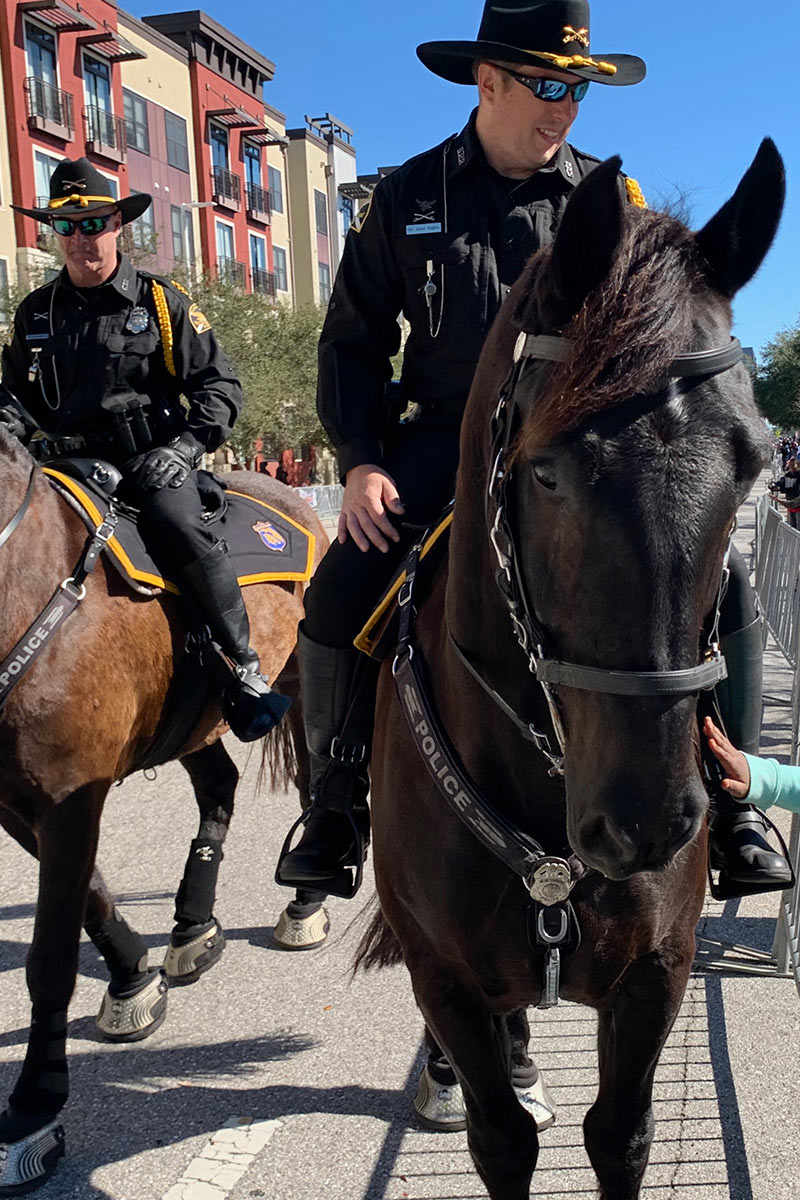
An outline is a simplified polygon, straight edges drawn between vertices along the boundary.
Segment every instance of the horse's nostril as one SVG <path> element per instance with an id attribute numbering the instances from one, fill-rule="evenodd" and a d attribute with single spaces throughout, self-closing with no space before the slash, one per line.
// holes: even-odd
<path id="1" fill-rule="evenodd" d="M 632 836 L 607 815 L 603 814 L 591 821 L 587 822 L 581 832 L 581 842 L 582 846 L 605 857 L 610 854 L 623 865 L 633 861 L 639 852 L 637 845 Z"/>

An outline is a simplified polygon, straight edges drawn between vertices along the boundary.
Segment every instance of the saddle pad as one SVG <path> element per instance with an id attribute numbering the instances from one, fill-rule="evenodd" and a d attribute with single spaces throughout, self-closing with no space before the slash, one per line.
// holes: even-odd
<path id="1" fill-rule="evenodd" d="M 355 647 L 371 657 L 380 660 L 387 656 L 397 640 L 395 628 L 397 621 L 399 592 L 406 578 L 406 571 L 402 567 L 395 576 L 375 609 L 354 641 Z M 446 516 L 426 534 L 419 561 L 430 560 L 427 565 L 434 568 L 445 556 L 449 543 L 449 529 L 453 519 L 452 503 Z M 432 578 L 433 571 L 426 573 Z"/>
<path id="2" fill-rule="evenodd" d="M 277 509 L 244 493 L 225 489 L 227 504 L 223 515 L 210 519 L 216 531 L 227 542 L 240 586 L 278 581 L 308 581 L 313 571 L 315 535 Z M 172 580 L 162 575 L 143 544 L 134 517 L 123 513 L 105 551 L 123 576 L 134 585 L 141 584 L 179 594 L 179 589 Z M 58 488 L 67 492 L 77 504 L 88 526 L 96 529 L 108 508 L 108 501 L 100 499 L 80 482 L 56 469 L 45 467 L 44 471 Z"/>

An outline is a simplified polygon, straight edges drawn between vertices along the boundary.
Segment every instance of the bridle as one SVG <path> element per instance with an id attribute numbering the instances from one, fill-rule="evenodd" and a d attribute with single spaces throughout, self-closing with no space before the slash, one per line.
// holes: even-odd
<path id="1" fill-rule="evenodd" d="M 497 563 L 496 583 L 506 603 L 515 636 L 528 662 L 528 667 L 543 689 L 560 751 L 554 750 L 547 732 L 524 720 L 485 680 L 464 649 L 450 636 L 450 642 L 461 662 L 528 740 L 532 741 L 550 763 L 550 774 L 563 774 L 565 739 L 557 700 L 551 688 L 561 686 L 613 695 L 647 697 L 681 697 L 712 688 L 727 676 L 725 662 L 716 639 L 720 608 L 727 584 L 729 544 L 724 560 L 707 660 L 692 668 L 658 671 L 627 671 L 590 667 L 547 656 L 548 637 L 528 598 L 510 518 L 509 485 L 514 471 L 508 460 L 518 408 L 513 396 L 529 360 L 563 362 L 569 358 L 574 344 L 560 337 L 522 332 L 516 343 L 512 370 L 502 389 L 492 420 L 491 466 L 486 493 L 486 522 Z M 739 339 L 732 338 L 728 346 L 676 356 L 667 370 L 668 378 L 708 378 L 730 369 L 743 359 Z"/>
<path id="2" fill-rule="evenodd" d="M 0 548 L 9 540 L 20 524 L 30 504 L 35 484 L 36 468 L 35 464 L 33 465 L 25 495 L 20 506 L 14 515 L 4 528 L 0 532 Z"/>

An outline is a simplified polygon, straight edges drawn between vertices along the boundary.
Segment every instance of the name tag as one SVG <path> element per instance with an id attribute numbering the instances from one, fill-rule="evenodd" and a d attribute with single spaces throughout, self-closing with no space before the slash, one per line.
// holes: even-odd
<path id="1" fill-rule="evenodd" d="M 442 232 L 442 224 L 438 222 L 423 224 L 423 223 L 407 225 L 406 230 L 407 235 L 415 235 L 433 233 L 438 233 Z"/>

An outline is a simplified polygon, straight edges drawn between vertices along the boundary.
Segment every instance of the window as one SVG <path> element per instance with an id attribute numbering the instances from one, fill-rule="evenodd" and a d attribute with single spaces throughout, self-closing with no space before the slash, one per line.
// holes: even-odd
<path id="1" fill-rule="evenodd" d="M 130 234 L 132 245 L 137 249 L 150 253 L 155 253 L 157 246 L 157 241 L 155 227 L 155 218 L 152 204 L 140 216 L 130 223 Z M 131 188 L 131 195 L 139 194 Z"/>
<path id="2" fill-rule="evenodd" d="M 9 295 L 8 267 L 6 259 L 0 258 L 0 325 L 7 325 L 9 320 L 9 314 L 7 310 Z"/>
<path id="3" fill-rule="evenodd" d="M 170 165 L 188 173 L 189 169 L 189 159 L 186 120 L 165 110 L 165 128 L 167 147 L 167 161 Z"/>
<path id="4" fill-rule="evenodd" d="M 328 264 L 320 262 L 318 265 L 318 274 L 320 298 L 320 304 L 326 305 L 330 299 L 331 292 L 330 269 Z"/>
<path id="5" fill-rule="evenodd" d="M 57 66 L 56 41 L 54 35 L 27 21 L 24 26 L 25 32 L 25 45 L 27 56 L 29 73 L 37 79 L 52 87 L 57 87 Z"/>
<path id="6" fill-rule="evenodd" d="M 284 213 L 283 200 L 282 172 L 277 168 L 272 166 L 268 166 L 268 186 L 270 194 L 272 211 L 278 213 Z"/>
<path id="7" fill-rule="evenodd" d="M 354 203 L 351 198 L 344 196 L 339 196 L 339 209 L 341 213 L 342 221 L 341 230 L 342 228 L 342 236 L 346 237 L 353 223 L 354 217 Z"/>
<path id="8" fill-rule="evenodd" d="M 249 234 L 251 267 L 255 270 L 266 272 L 267 268 L 266 245 L 264 238 Z"/>
<path id="9" fill-rule="evenodd" d="M 314 197 L 316 221 L 316 229 L 317 233 L 324 236 L 328 236 L 327 198 L 325 194 L 315 189 L 314 192 Z"/>
<path id="10" fill-rule="evenodd" d="M 261 152 L 260 147 L 249 143 L 244 143 L 244 156 L 246 183 L 251 186 L 255 185 L 260 187 L 262 182 L 261 165 Z"/>
<path id="11" fill-rule="evenodd" d="M 172 255 L 174 260 L 179 261 L 183 261 L 185 254 L 183 239 L 183 211 L 180 207 L 172 205 L 170 209 L 171 221 L 172 243 Z"/>
<path id="12" fill-rule="evenodd" d="M 141 97 L 123 88 L 123 105 L 127 142 L 128 148 L 142 152 L 149 155 L 150 151 L 148 121 L 146 101 Z"/>
<path id="13" fill-rule="evenodd" d="M 59 165 L 60 159 L 37 150 L 34 154 L 34 165 L 37 206 L 42 207 L 48 203 L 50 192 L 50 179 L 55 169 Z"/>
<path id="14" fill-rule="evenodd" d="M 112 112 L 110 70 L 106 63 L 84 54 L 84 76 L 87 99 L 88 104 L 108 113 Z"/>
<path id="15" fill-rule="evenodd" d="M 234 260 L 234 252 L 233 227 L 221 221 L 216 221 L 216 233 L 217 255 L 220 260 Z"/>
<path id="16" fill-rule="evenodd" d="M 288 292 L 287 261 L 287 257 L 285 249 L 277 246 L 273 246 L 273 256 L 274 270 L 276 281 L 276 289 L 279 291 Z"/>
<path id="17" fill-rule="evenodd" d="M 227 128 L 210 124 L 209 129 L 209 135 L 211 147 L 212 164 L 214 168 L 229 169 L 228 137 Z"/>

